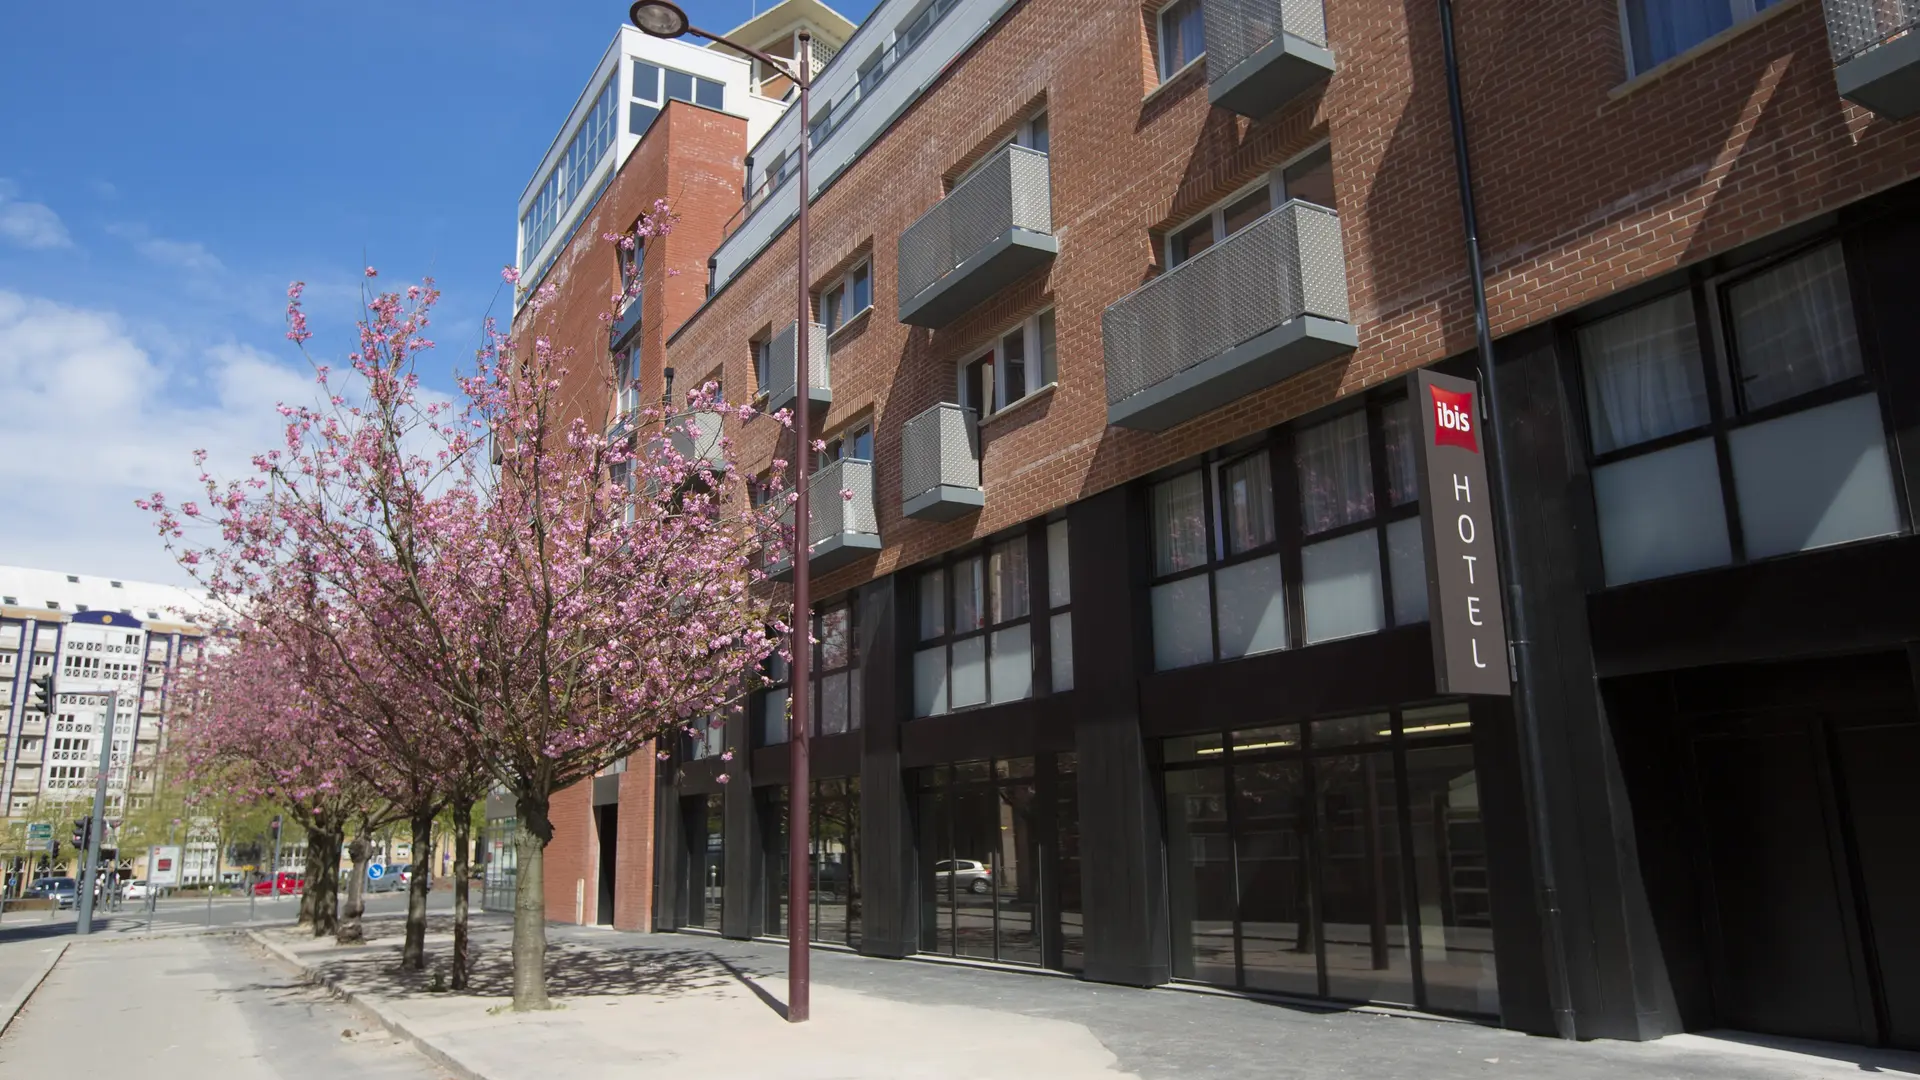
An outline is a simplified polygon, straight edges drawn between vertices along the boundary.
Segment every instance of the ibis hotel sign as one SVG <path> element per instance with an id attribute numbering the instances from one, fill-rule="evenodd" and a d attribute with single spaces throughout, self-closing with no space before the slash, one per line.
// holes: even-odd
<path id="1" fill-rule="evenodd" d="M 1494 521 L 1477 400 L 1480 391 L 1474 382 L 1422 370 L 1415 373 L 1412 389 L 1415 407 L 1422 412 L 1418 454 L 1421 482 L 1421 510 L 1429 592 L 1429 607 L 1437 690 L 1453 694 L 1510 695 L 1511 689 L 1501 587 L 1494 540 Z"/>

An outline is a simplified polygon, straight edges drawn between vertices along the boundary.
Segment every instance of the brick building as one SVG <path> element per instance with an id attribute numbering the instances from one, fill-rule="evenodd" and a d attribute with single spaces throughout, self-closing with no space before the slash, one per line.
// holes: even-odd
<path id="1" fill-rule="evenodd" d="M 1912 287 L 1920 250 L 1920 128 L 1912 2 L 1458 3 L 1451 14 L 1461 108 L 1456 129 L 1441 7 L 1348 1 L 884 0 L 818 75 L 812 138 L 813 329 L 794 326 L 796 113 L 772 123 L 712 256 L 712 297 L 666 328 L 662 368 L 814 409 L 827 444 L 815 488 L 815 936 L 879 956 L 952 955 L 1140 986 L 1187 980 L 1255 993 L 1390 1003 L 1582 1037 L 1639 1038 L 1708 1026 L 1920 1047 L 1920 880 L 1906 851 L 1920 808 L 1900 778 L 1920 756 L 1914 508 L 1920 409 Z M 1518 694 L 1449 696 L 1436 678 L 1414 371 L 1492 378 L 1476 346 L 1476 283 L 1489 313 L 1508 532 L 1501 535 Z M 776 937 L 785 929 L 786 692 L 762 692 L 724 734 L 734 760 L 684 746 L 657 772 L 654 927 Z M 1456 132 L 1464 132 L 1484 273 L 1477 283 L 1467 257 Z M 791 385 L 793 338 L 810 332 L 825 372 L 804 394 Z M 734 432 L 750 464 L 774 457 L 777 428 L 763 419 Z"/>

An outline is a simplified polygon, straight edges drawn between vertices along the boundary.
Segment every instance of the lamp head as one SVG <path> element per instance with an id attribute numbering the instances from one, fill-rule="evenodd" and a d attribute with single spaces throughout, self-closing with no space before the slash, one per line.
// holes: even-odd
<path id="1" fill-rule="evenodd" d="M 683 10 L 669 0 L 638 0 L 630 7 L 630 19 L 634 25 L 648 35 L 660 38 L 677 38 L 686 32 L 690 24 L 687 16 Z"/>

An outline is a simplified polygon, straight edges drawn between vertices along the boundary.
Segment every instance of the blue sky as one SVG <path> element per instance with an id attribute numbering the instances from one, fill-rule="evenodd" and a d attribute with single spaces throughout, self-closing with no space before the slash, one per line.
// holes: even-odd
<path id="1" fill-rule="evenodd" d="M 146 580 L 183 581 L 131 500 L 156 489 L 185 495 L 193 485 L 192 449 L 203 447 L 230 472 L 276 438 L 275 402 L 306 396 L 311 371 L 284 335 L 284 287 L 293 279 L 307 280 L 314 355 L 336 363 L 350 341 L 364 264 L 376 265 L 389 285 L 432 275 L 443 289 L 431 382 L 450 390 L 447 368 L 472 353 L 484 313 L 509 310 L 497 272 L 512 259 L 516 199 L 626 13 L 620 0 L 504 3 L 499 0 L 336 0 L 320 4 L 188 0 L 134 8 L 64 3 L 11 5 L 0 52 L 0 252 L 0 563 Z M 751 15 L 747 0 L 689 4 L 696 24 L 726 29 Z M 872 2 L 833 5 L 857 21 Z"/>

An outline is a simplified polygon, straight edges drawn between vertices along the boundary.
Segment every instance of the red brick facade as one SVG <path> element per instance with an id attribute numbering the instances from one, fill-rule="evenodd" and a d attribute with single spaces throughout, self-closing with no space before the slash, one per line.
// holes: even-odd
<path id="1" fill-rule="evenodd" d="M 839 332 L 832 343 L 833 405 L 820 433 L 876 416 L 876 495 L 884 552 L 816 582 L 824 597 L 1472 347 L 1473 325 L 1435 7 L 1327 0 L 1328 34 L 1338 65 L 1333 79 L 1257 123 L 1208 106 L 1203 61 L 1160 86 L 1153 71 L 1152 10 L 1131 0 L 1032 0 L 1014 7 L 815 202 L 813 217 L 814 286 L 862 250 L 874 255 L 874 310 Z M 1819 4 L 1792 0 L 1630 83 L 1615 4 L 1462 0 L 1455 12 L 1495 335 L 1507 335 L 1623 287 L 1711 256 L 1920 174 L 1920 123 L 1881 120 L 1837 97 Z M 1156 273 L 1158 240 L 1167 229 L 1324 138 L 1331 141 L 1358 352 L 1159 435 L 1107 427 L 1100 321 L 1102 309 Z M 949 180 L 1037 107 L 1049 111 L 1056 261 L 937 333 L 896 322 L 899 234 L 937 201 Z M 1025 316 L 1051 304 L 1058 314 L 1058 387 L 981 426 L 984 511 L 948 524 L 900 517 L 900 430 L 906 419 L 955 393 L 955 367 Z M 749 339 L 793 319 L 794 232 L 789 228 L 668 343 L 668 362 L 690 375 L 723 368 L 728 386 L 751 386 Z M 764 420 L 738 436 L 746 461 L 770 458 L 774 429 Z"/>
<path id="2" fill-rule="evenodd" d="M 704 299 L 707 257 L 717 245 L 725 222 L 740 204 L 747 124 L 740 118 L 677 101 L 667 107 L 579 223 L 542 282 L 556 285 L 558 295 L 538 318 L 524 311 L 514 325 L 516 339 L 547 333 L 557 350 L 572 351 L 562 392 L 570 413 L 602 425 L 612 420 L 612 368 L 609 358 L 609 316 L 619 285 L 618 259 L 606 234 L 626 232 L 661 199 L 670 202 L 674 219 L 670 232 L 646 244 L 641 279 L 641 327 L 633 339 L 639 355 L 643 399 L 656 400 L 664 392 L 663 365 L 667 329 L 685 321 Z M 557 793 L 550 808 L 555 835 L 545 854 L 547 916 L 555 921 L 598 923 L 600 848 L 590 781 Z M 622 930 L 650 927 L 653 879 L 654 761 L 650 749 L 631 757 L 629 770 L 619 775 L 613 924 Z M 689 386 L 691 371 L 676 376 L 676 392 Z"/>

